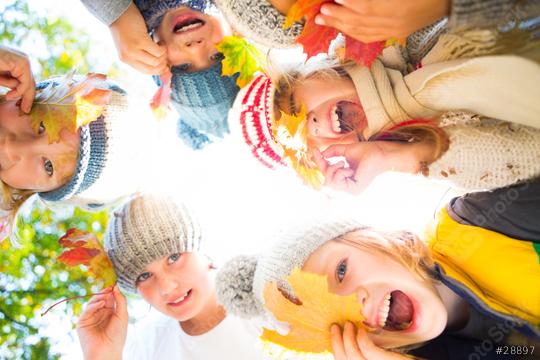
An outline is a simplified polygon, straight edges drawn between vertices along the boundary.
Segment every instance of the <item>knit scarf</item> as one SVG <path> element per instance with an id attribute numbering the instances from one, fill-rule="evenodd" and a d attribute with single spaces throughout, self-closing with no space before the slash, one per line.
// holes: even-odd
<path id="1" fill-rule="evenodd" d="M 397 123 L 414 118 L 435 118 L 448 111 L 465 111 L 497 119 L 540 128 L 540 103 L 538 99 L 540 92 L 540 65 L 534 62 L 520 57 L 508 55 L 504 56 L 491 56 L 447 61 L 428 65 L 405 76 L 398 71 L 384 66 L 380 60 L 376 60 L 370 68 L 358 66 L 346 68 L 355 86 L 367 119 L 368 125 L 363 135 L 367 138 Z"/>

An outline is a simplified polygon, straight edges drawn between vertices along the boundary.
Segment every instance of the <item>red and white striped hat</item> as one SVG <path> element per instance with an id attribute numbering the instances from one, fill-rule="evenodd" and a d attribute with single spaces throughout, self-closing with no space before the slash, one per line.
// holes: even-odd
<path id="1" fill-rule="evenodd" d="M 241 134 L 245 143 L 250 149 L 252 154 L 262 163 L 273 170 L 277 166 L 287 166 L 283 159 L 283 155 L 284 151 L 281 145 L 277 143 L 273 135 L 272 128 L 274 121 L 274 116 L 273 105 L 275 88 L 270 78 L 264 74 L 257 74 L 251 82 L 240 90 L 233 106 L 229 113 L 229 126 L 232 133 Z"/>

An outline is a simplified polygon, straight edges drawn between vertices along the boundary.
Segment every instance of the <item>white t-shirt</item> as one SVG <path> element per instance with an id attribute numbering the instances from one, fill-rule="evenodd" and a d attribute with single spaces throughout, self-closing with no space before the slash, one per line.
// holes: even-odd
<path id="1" fill-rule="evenodd" d="M 123 355 L 123 360 L 161 360 L 168 359 L 195 360 L 211 360 L 215 359 L 232 360 L 248 360 L 269 359 L 262 352 L 258 338 L 260 331 L 256 324 L 248 320 L 229 315 L 212 330 L 202 335 L 192 336 L 185 333 L 176 320 L 152 310 L 149 315 L 128 328 L 128 333 Z"/>

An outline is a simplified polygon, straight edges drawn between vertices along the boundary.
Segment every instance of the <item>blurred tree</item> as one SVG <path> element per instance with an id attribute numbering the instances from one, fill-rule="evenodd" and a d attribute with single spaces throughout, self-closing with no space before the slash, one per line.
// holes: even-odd
<path id="1" fill-rule="evenodd" d="M 17 234 L 21 247 L 15 247 L 8 240 L 0 244 L 0 333 L 2 341 L 0 343 L 0 358 L 50 359 L 60 357 L 50 352 L 50 346 L 54 343 L 53 336 L 59 338 L 58 334 L 44 334 L 43 329 L 45 324 L 59 314 L 74 320 L 81 310 L 83 304 L 88 299 L 73 299 L 67 305 L 56 308 L 42 318 L 40 314 L 56 301 L 66 298 L 86 295 L 101 290 L 101 284 L 96 283 L 88 272 L 79 268 L 67 268 L 56 260 L 62 251 L 57 241 L 69 228 L 77 228 L 95 232 L 100 240 L 106 227 L 107 211 L 92 213 L 83 211 L 78 208 L 65 208 L 55 211 L 46 208 L 37 201 L 21 211 L 18 222 Z"/>
<path id="2" fill-rule="evenodd" d="M 22 211 L 18 223 L 17 233 L 21 247 L 15 247 L 8 241 L 0 242 L 0 359 L 43 359 L 60 358 L 51 349 L 59 335 L 45 333 L 46 324 L 52 319 L 58 321 L 58 314 L 74 321 L 86 299 L 74 300 L 54 310 L 43 318 L 39 316 L 46 308 L 58 300 L 75 296 L 85 295 L 101 289 L 85 270 L 74 268 L 68 269 L 55 259 L 62 252 L 56 240 L 70 228 L 75 227 L 85 230 L 92 230 L 101 238 L 107 219 L 106 212 L 88 213 L 76 208 L 68 208 L 55 211 L 46 209 L 40 202 L 36 202 Z M 0 5 L 0 43 L 18 48 L 28 53 L 32 61 L 37 61 L 40 68 L 33 68 L 35 74 L 38 79 L 65 73 L 76 67 L 80 73 L 87 73 L 90 69 L 86 55 L 90 46 L 90 38 L 87 33 L 77 28 L 65 17 L 51 18 L 42 16 L 31 10 L 25 0 L 1 0 Z"/>
<path id="3" fill-rule="evenodd" d="M 6 45 L 26 49 L 32 47 L 31 58 L 40 64 L 40 74 L 34 74 L 40 78 L 46 78 L 52 75 L 63 74 L 76 67 L 80 73 L 87 73 L 90 69 L 86 55 L 90 46 L 90 39 L 87 33 L 73 26 L 69 20 L 63 17 L 53 18 L 43 17 L 31 10 L 25 0 L 4 0 L 0 5 L 0 42 Z"/>

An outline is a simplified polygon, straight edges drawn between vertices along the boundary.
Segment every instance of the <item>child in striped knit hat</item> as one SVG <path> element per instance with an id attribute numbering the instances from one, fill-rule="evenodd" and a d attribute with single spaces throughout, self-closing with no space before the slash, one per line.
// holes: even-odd
<path id="1" fill-rule="evenodd" d="M 214 283 L 214 266 L 202 250 L 205 240 L 200 228 L 185 206 L 169 198 L 146 194 L 135 198 L 120 207 L 111 219 L 105 237 L 105 248 L 115 270 L 120 288 L 125 291 L 138 294 L 157 311 L 143 319 L 132 328 L 128 328 L 128 318 L 126 300 L 116 286 L 112 292 L 92 297 L 79 320 L 77 329 L 85 359 L 188 359 L 193 360 L 226 359 L 250 360 L 263 359 L 262 354 L 256 347 L 258 328 L 251 322 L 226 313 L 217 300 Z"/>
<path id="2" fill-rule="evenodd" d="M 323 185 L 355 194 L 363 191 L 377 175 L 387 171 L 423 174 L 431 178 L 451 181 L 455 186 L 470 190 L 500 187 L 535 177 L 540 175 L 540 125 L 538 121 L 540 106 L 536 99 L 540 91 L 540 66 L 532 60 L 511 55 L 500 55 L 448 61 L 427 65 L 407 75 L 384 64 L 385 57 L 375 61 L 371 68 L 325 61 L 299 66 L 273 78 L 260 74 L 240 92 L 229 117 L 230 125 L 242 137 L 255 157 L 269 167 L 281 164 L 291 165 L 308 183 L 317 186 Z M 344 157 L 347 162 L 329 163 L 328 158 Z"/>
<path id="3" fill-rule="evenodd" d="M 270 308 L 266 304 L 280 304 L 280 295 L 298 305 L 309 302 L 310 291 L 298 298 L 287 279 L 294 269 L 325 276 L 329 292 L 342 296 L 353 295 L 360 307 L 365 327 L 356 328 L 350 321 L 332 325 L 329 334 L 335 359 L 397 360 L 411 358 L 400 354 L 408 348 L 410 354 L 426 359 L 448 360 L 475 359 L 497 359 L 500 355 L 495 352 L 497 345 L 521 345 L 520 350 L 530 352 L 540 339 L 540 224 L 537 220 L 540 212 L 540 181 L 533 182 L 487 192 L 471 193 L 453 200 L 438 213 L 437 220 L 427 230 L 427 244 L 415 235 L 406 231 L 382 232 L 367 227 L 353 219 L 320 219 L 304 226 L 297 224 L 289 231 L 282 231 L 275 239 L 273 248 L 256 256 L 239 256 L 223 266 L 217 275 L 218 297 L 229 312 L 248 318 L 263 316 L 270 310 L 278 320 L 291 323 L 296 336 L 307 333 L 307 327 L 318 322 L 315 314 L 310 317 L 308 306 L 298 310 L 299 315 L 286 306 Z M 268 283 L 277 284 L 279 291 L 270 298 L 262 296 Z M 296 339 L 286 339 L 293 350 Z M 319 305 L 331 308 L 332 302 Z M 300 322 L 298 316 L 311 321 Z"/>
<path id="4" fill-rule="evenodd" d="M 90 75 L 83 78 L 71 74 L 39 82 L 35 88 L 34 104 L 28 114 L 20 111 L 17 101 L 8 96 L 0 96 L 0 176 L 2 188 L 2 239 L 11 233 L 10 229 L 18 209 L 30 196 L 37 194 L 39 198 L 48 202 L 71 202 L 91 208 L 105 204 L 137 190 L 140 185 L 138 181 L 139 165 L 152 156 L 150 151 L 139 145 L 145 141 L 152 141 L 154 126 L 135 104 L 131 101 L 123 89 L 99 75 Z M 83 105 L 78 105 L 83 94 L 78 92 L 84 85 L 96 93 L 107 94 L 103 99 L 102 110 L 96 118 L 85 119 L 90 123 L 77 128 L 73 125 L 89 110 Z"/>

